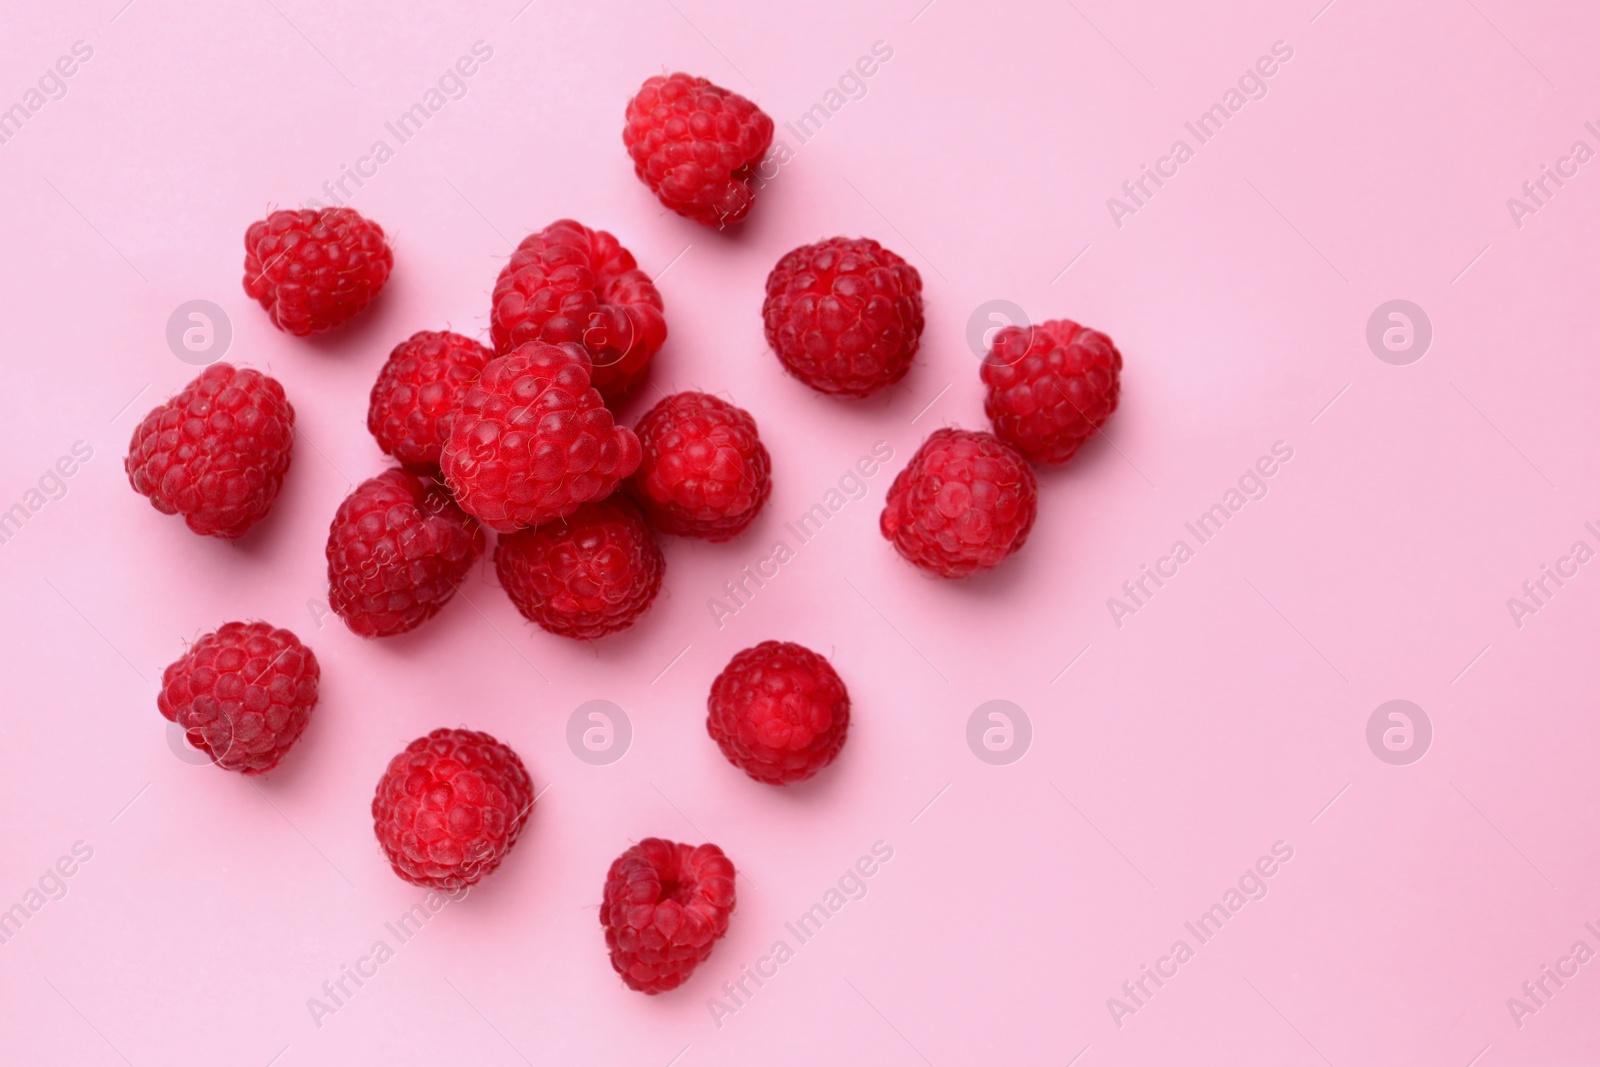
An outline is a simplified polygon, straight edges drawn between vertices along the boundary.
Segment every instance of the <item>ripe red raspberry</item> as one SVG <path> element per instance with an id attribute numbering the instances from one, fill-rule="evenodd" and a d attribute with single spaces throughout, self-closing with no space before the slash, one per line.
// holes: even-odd
<path id="1" fill-rule="evenodd" d="M 754 193 L 749 183 L 771 143 L 775 127 L 771 118 L 747 99 L 700 78 L 681 73 L 648 78 L 628 104 L 623 139 L 639 177 L 668 209 L 707 226 L 718 228 L 743 220 L 753 203 Z"/>
<path id="2" fill-rule="evenodd" d="M 461 508 L 498 532 L 506 533 L 566 516 L 584 503 L 604 498 L 640 464 L 640 445 L 632 430 L 616 426 L 599 393 L 590 386 L 590 362 L 580 346 L 531 342 L 491 361 L 466 393 L 441 458 L 441 469 Z"/>
<path id="3" fill-rule="evenodd" d="M 448 439 L 450 424 L 468 389 L 494 354 L 485 346 L 460 334 L 442 331 L 420 331 L 393 349 L 370 393 L 367 425 L 382 450 L 416 474 L 436 473 L 443 445 Z"/>
<path id="4" fill-rule="evenodd" d="M 861 398 L 904 378 L 917 350 L 924 323 L 920 274 L 896 254 L 872 240 L 837 237 L 795 249 L 782 257 L 767 278 L 763 313 L 767 341 L 789 372 L 817 391 Z"/>
<path id="5" fill-rule="evenodd" d="M 184 655 L 166 668 L 157 702 L 163 716 L 183 728 L 189 743 L 212 758 L 216 766 L 251 776 L 273 770 L 302 734 L 317 703 L 320 669 L 314 654 L 292 633 L 263 622 L 231 622 L 200 638 Z"/>
<path id="6" fill-rule="evenodd" d="M 294 433 L 294 413 L 279 382 L 259 372 L 219 362 L 209 366 L 176 396 L 151 411 L 133 433 L 124 467 L 134 488 L 164 514 L 182 514 L 189 528 L 199 534 L 236 540 L 267 513 L 278 494 L 290 462 Z"/>
<path id="7" fill-rule="evenodd" d="M 1109 336 L 1067 320 L 1054 320 L 1031 326 L 1007 326 L 996 333 L 979 373 L 988 388 L 984 407 L 998 437 L 1016 447 L 1029 461 L 1053 464 L 1065 463 L 1109 418 L 1119 403 L 1121 356 Z"/>
<path id="8" fill-rule="evenodd" d="M 551 633 L 588 641 L 628 628 L 650 607 L 662 584 L 666 563 L 636 504 L 623 495 L 615 495 L 601 502 L 585 504 L 567 518 L 499 538 L 494 559 L 499 581 L 523 616 Z"/>
<path id="9" fill-rule="evenodd" d="M 665 532 L 723 542 L 739 534 L 752 523 L 771 492 L 770 456 L 759 438 L 755 422 L 747 411 L 703 392 L 681 392 L 664 398 L 640 419 L 636 429 L 644 456 L 630 484 L 651 523 Z"/>
<path id="10" fill-rule="evenodd" d="M 942 578 L 961 578 L 993 567 L 1024 545 L 1035 519 L 1037 503 L 1036 479 L 1030 465 L 1014 448 L 990 434 L 945 427 L 932 433 L 891 485 L 880 521 L 881 532 L 905 559 Z"/>
<path id="11" fill-rule="evenodd" d="M 737 653 L 713 683 L 708 700 L 707 729 L 728 760 L 758 781 L 781 785 L 810 778 L 834 760 L 845 742 L 849 724 L 850 699 L 841 678 L 825 658 L 798 644 L 770 640 Z"/>
<path id="12" fill-rule="evenodd" d="M 497 353 L 503 354 L 526 342 L 575 343 L 584 347 L 593 365 L 592 383 L 609 402 L 619 398 L 641 379 L 668 335 L 660 293 L 632 256 L 610 233 L 591 229 L 565 218 L 525 238 L 500 274 L 494 290 L 491 317 L 492 338 Z"/>
<path id="13" fill-rule="evenodd" d="M 247 229 L 244 289 L 265 308 L 275 326 L 298 337 L 316 334 L 342 324 L 365 308 L 385 285 L 392 267 L 392 256 L 381 227 L 348 208 L 327 208 L 319 210 L 279 210 Z"/>
<path id="14" fill-rule="evenodd" d="M 679 987 L 710 954 L 715 941 L 724 936 L 735 904 L 735 869 L 719 847 L 708 844 L 695 846 L 648 837 L 621 854 L 609 868 L 599 913 L 612 965 L 630 989 L 654 995 Z"/>
<path id="15" fill-rule="evenodd" d="M 364 637 L 381 637 L 407 632 L 435 615 L 451 599 L 484 546 L 481 528 L 451 501 L 441 485 L 428 486 L 407 471 L 391 469 L 360 484 L 341 504 L 331 525 L 325 552 L 328 564 L 330 606 L 352 631 Z"/>
<path id="16" fill-rule="evenodd" d="M 414 741 L 392 759 L 379 782 L 371 807 L 377 839 L 397 876 L 414 885 L 451 892 L 475 884 L 497 868 L 518 839 L 535 799 L 532 781 L 517 753 L 488 734 L 464 729 L 440 728 Z"/>

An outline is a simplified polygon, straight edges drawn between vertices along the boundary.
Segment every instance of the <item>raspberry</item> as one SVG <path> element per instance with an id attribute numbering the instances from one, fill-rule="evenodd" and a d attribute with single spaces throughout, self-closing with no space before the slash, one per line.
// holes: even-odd
<path id="1" fill-rule="evenodd" d="M 525 238 L 501 272 L 494 289 L 491 316 L 492 337 L 497 353 L 503 354 L 526 342 L 575 343 L 584 346 L 593 364 L 593 385 L 609 402 L 618 399 L 643 377 L 652 359 L 668 336 L 660 293 L 629 252 L 608 232 L 589 229 L 572 220 L 561 220 Z"/>
<path id="2" fill-rule="evenodd" d="M 728 760 L 758 781 L 779 785 L 806 780 L 834 761 L 844 744 L 849 724 L 850 699 L 841 679 L 825 658 L 798 644 L 770 640 L 737 653 L 713 683 L 708 700 L 707 729 Z"/>
<path id="3" fill-rule="evenodd" d="M 397 876 L 414 885 L 450 892 L 474 885 L 497 868 L 518 839 L 535 799 L 530 777 L 517 753 L 488 734 L 464 729 L 440 728 L 414 741 L 392 759 L 379 782 L 371 807 L 377 839 Z"/>
<path id="4" fill-rule="evenodd" d="M 639 466 L 641 448 L 632 430 L 615 425 L 598 392 L 590 386 L 590 363 L 581 346 L 531 342 L 491 361 L 466 393 L 441 458 L 441 469 L 460 506 L 497 532 L 506 533 L 568 515 L 586 502 L 602 499 Z"/>
<path id="5" fill-rule="evenodd" d="M 384 286 L 394 262 L 381 227 L 348 208 L 327 208 L 319 210 L 279 210 L 247 229 L 244 289 L 265 308 L 275 326 L 296 336 L 309 336 L 342 324 L 365 308 Z"/>
<path id="6" fill-rule="evenodd" d="M 665 568 L 664 559 L 636 504 L 624 496 L 616 495 L 604 501 L 584 505 L 567 518 L 500 538 L 493 557 L 499 581 L 523 616 L 551 633 L 577 639 L 595 639 L 630 627 L 648 609 L 660 590 Z"/>
<path id="7" fill-rule="evenodd" d="M 771 492 L 770 459 L 751 416 L 742 409 L 703 392 L 681 392 L 664 398 L 641 418 L 636 430 L 644 456 L 630 484 L 651 522 L 665 532 L 723 542 L 739 534 L 752 523 Z"/>
<path id="8" fill-rule="evenodd" d="M 988 388 L 984 407 L 998 437 L 1016 447 L 1031 462 L 1063 464 L 1109 419 L 1119 403 L 1121 356 L 1109 336 L 1067 320 L 1051 320 L 1035 326 L 1008 326 L 996 333 L 979 373 Z"/>
<path id="9" fill-rule="evenodd" d="M 156 703 L 163 716 L 183 728 L 189 743 L 209 756 L 218 767 L 248 775 L 262 774 L 275 768 L 304 731 L 318 699 L 320 668 L 314 655 L 293 633 L 262 622 L 231 622 L 200 638 L 184 655 L 166 668 Z"/>
<path id="10" fill-rule="evenodd" d="M 819 392 L 862 398 L 904 378 L 917 350 L 924 323 L 920 274 L 900 257 L 872 240 L 837 237 L 795 249 L 780 259 L 767 278 L 763 313 L 767 341 L 790 373 Z"/>
<path id="11" fill-rule="evenodd" d="M 775 127 L 771 118 L 747 99 L 700 78 L 681 73 L 648 78 L 628 104 L 623 139 L 639 177 L 668 209 L 707 226 L 718 228 L 743 220 L 755 197 L 749 183 L 771 143 Z"/>
<path id="12" fill-rule="evenodd" d="M 134 488 L 164 514 L 182 514 L 189 528 L 199 534 L 237 540 L 268 512 L 278 494 L 290 462 L 294 431 L 294 412 L 278 382 L 265 374 L 219 362 L 209 366 L 176 396 L 151 411 L 133 433 L 124 467 Z"/>
<path id="13" fill-rule="evenodd" d="M 416 474 L 436 474 L 443 444 L 448 440 L 450 423 L 467 390 L 494 354 L 486 347 L 463 335 L 442 331 L 420 331 L 393 349 L 370 393 L 367 425 L 382 450 Z"/>
<path id="14" fill-rule="evenodd" d="M 430 490 L 418 477 L 397 468 L 363 482 L 341 503 L 330 529 L 326 550 L 331 607 L 352 631 L 364 637 L 381 637 L 407 632 L 435 615 L 450 600 L 483 548 L 483 536 L 478 524 L 459 509 L 440 486 Z"/>
<path id="15" fill-rule="evenodd" d="M 735 903 L 735 869 L 718 846 L 707 844 L 698 847 L 649 837 L 622 853 L 609 868 L 599 913 L 612 965 L 629 988 L 654 996 L 683 984 L 701 962 L 709 957 L 715 941 L 725 935 Z"/>
<path id="16" fill-rule="evenodd" d="M 1036 479 L 1026 460 L 1014 448 L 991 434 L 945 427 L 932 433 L 891 485 L 880 521 L 881 532 L 905 559 L 942 578 L 961 578 L 993 567 L 1024 545 L 1035 519 L 1037 503 Z"/>

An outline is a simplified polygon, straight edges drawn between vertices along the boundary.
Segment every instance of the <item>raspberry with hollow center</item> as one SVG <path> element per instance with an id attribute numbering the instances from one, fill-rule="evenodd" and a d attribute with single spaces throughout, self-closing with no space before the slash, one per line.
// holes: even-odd
<path id="1" fill-rule="evenodd" d="M 278 381 L 260 372 L 219 362 L 209 366 L 176 396 L 151 411 L 134 431 L 124 466 L 133 487 L 164 514 L 182 514 L 189 529 L 199 534 L 237 540 L 266 515 L 279 493 L 290 462 L 294 435 L 294 413 Z"/>
<path id="2" fill-rule="evenodd" d="M 569 517 L 499 538 L 494 559 L 499 581 L 522 615 L 548 632 L 577 639 L 595 639 L 628 628 L 649 609 L 660 590 L 666 562 L 636 503 L 619 493 L 603 501 L 583 505 Z"/>
<path id="3" fill-rule="evenodd" d="M 958 578 L 991 568 L 1024 546 L 1037 512 L 1037 489 L 1035 475 L 1022 454 L 990 433 L 947 428 L 934 431 L 892 483 L 880 521 L 881 532 L 905 559 L 939 577 Z"/>
<path id="4" fill-rule="evenodd" d="M 326 549 L 331 607 L 352 631 L 364 637 L 381 637 L 407 632 L 434 616 L 453 597 L 483 547 L 483 535 L 477 523 L 460 510 L 439 485 L 431 488 L 405 470 L 391 469 L 358 485 L 340 506 L 331 525 Z"/>
<path id="5" fill-rule="evenodd" d="M 771 493 L 770 456 L 759 438 L 755 421 L 745 410 L 706 393 L 690 391 L 667 396 L 642 417 L 636 428 L 643 456 L 629 486 L 653 525 L 665 532 L 723 542 L 741 533 L 752 523 Z"/>
<path id="6" fill-rule="evenodd" d="M 707 844 L 696 846 L 648 837 L 621 854 L 608 868 L 599 915 L 613 967 L 629 988 L 654 996 L 682 985 L 701 962 L 708 958 L 716 941 L 725 935 L 735 903 L 735 868 L 718 846 Z"/>
<path id="7" fill-rule="evenodd" d="M 760 782 L 782 785 L 810 778 L 835 759 L 846 740 L 851 702 L 842 680 L 825 658 L 798 644 L 770 640 L 737 653 L 713 683 L 708 699 L 707 730 L 729 761 Z"/>
<path id="8" fill-rule="evenodd" d="M 301 736 L 317 703 L 320 669 L 314 654 L 293 633 L 262 622 L 230 622 L 197 640 L 184 655 L 165 669 L 157 702 L 162 715 L 184 729 L 188 743 L 209 756 L 218 767 L 252 776 L 273 770 Z"/>
<path id="9" fill-rule="evenodd" d="M 381 228 L 350 208 L 337 207 L 318 210 L 279 210 L 249 226 L 245 239 L 244 289 L 266 310 L 275 326 L 298 337 L 316 334 L 340 325 L 363 310 L 385 286 L 394 260 Z"/>
<path id="10" fill-rule="evenodd" d="M 679 73 L 648 78 L 627 105 L 623 138 L 637 175 L 669 210 L 714 229 L 740 222 L 748 214 L 755 196 L 750 184 L 773 139 L 774 121 L 749 100 L 701 78 Z"/>
<path id="11" fill-rule="evenodd" d="M 531 342 L 491 361 L 468 391 L 451 425 L 450 437 L 441 457 L 441 470 L 460 507 L 497 532 L 506 533 L 566 516 L 586 502 L 603 499 L 640 464 L 640 445 L 632 430 L 616 426 L 599 393 L 590 386 L 590 360 L 579 345 Z"/>
<path id="12" fill-rule="evenodd" d="M 436 474 L 443 446 L 448 439 L 450 425 L 469 388 L 494 354 L 485 346 L 461 334 L 445 331 L 421 331 L 395 347 L 384 365 L 370 393 L 367 425 L 382 450 L 416 474 Z"/>
<path id="13" fill-rule="evenodd" d="M 836 237 L 792 250 L 780 260 L 768 276 L 763 314 L 767 341 L 791 374 L 819 392 L 862 398 L 904 378 L 917 351 L 924 323 L 920 274 L 899 256 L 870 239 Z"/>
<path id="14" fill-rule="evenodd" d="M 377 839 L 397 876 L 414 885 L 451 892 L 475 884 L 497 868 L 519 838 L 535 799 L 532 782 L 517 753 L 488 734 L 464 729 L 440 728 L 414 741 L 392 759 L 379 782 L 371 807 Z"/>
<path id="15" fill-rule="evenodd" d="M 1113 415 L 1119 400 L 1122 357 L 1109 336 L 1067 320 L 1053 320 L 1030 326 L 1007 326 L 996 333 L 979 372 L 987 388 L 985 410 L 998 437 L 1016 447 L 1031 462 L 1063 464 Z"/>
<path id="16" fill-rule="evenodd" d="M 526 342 L 577 343 L 587 351 L 593 366 L 592 383 L 608 401 L 615 401 L 641 380 L 668 333 L 660 293 L 629 252 L 608 232 L 589 229 L 570 219 L 562 219 L 524 239 L 498 277 L 492 298 L 491 329 L 496 352 L 503 354 Z"/>

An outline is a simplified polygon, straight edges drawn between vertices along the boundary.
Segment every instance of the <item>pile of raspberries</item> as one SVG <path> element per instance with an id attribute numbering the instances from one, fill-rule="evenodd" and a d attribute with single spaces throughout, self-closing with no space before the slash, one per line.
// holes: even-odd
<path id="1" fill-rule="evenodd" d="M 489 343 L 448 331 L 421 331 L 394 347 L 370 391 L 366 426 L 395 464 L 358 485 L 334 512 L 326 545 L 330 607 L 356 635 L 373 639 L 405 633 L 427 622 L 453 597 L 495 532 L 493 563 L 500 584 L 526 619 L 552 634 L 591 641 L 636 625 L 662 589 L 665 565 L 659 533 L 723 542 L 747 531 L 771 495 L 771 461 L 752 414 L 720 397 L 695 390 L 666 396 L 630 428 L 612 414 L 645 377 L 668 332 L 661 294 L 614 235 L 562 219 L 523 239 L 493 286 Z M 1025 544 L 1036 517 L 1037 485 L 1031 464 L 1065 464 L 1116 410 L 1122 357 L 1108 336 L 1064 319 L 998 330 L 980 365 L 992 433 L 949 427 L 933 431 L 890 486 L 879 528 L 901 556 L 935 577 L 962 578 L 994 567 Z M 134 489 L 198 534 L 239 539 L 270 511 L 291 465 L 296 414 L 280 383 L 260 371 L 216 362 L 141 421 L 124 464 Z M 824 395 L 860 399 L 901 381 L 911 369 L 924 325 L 920 273 L 873 239 L 833 237 L 789 251 L 770 272 L 762 314 L 767 341 L 786 371 Z M 378 843 L 397 876 L 444 892 L 469 888 L 499 867 L 525 827 L 537 790 L 518 753 L 485 732 L 442 727 L 406 746 L 384 770 L 370 807 Z M 275 769 L 305 730 L 318 700 L 319 661 L 294 634 L 262 622 L 231 622 L 200 638 L 164 672 L 157 708 L 219 767 L 251 776 Z M 753 103 L 699 77 L 652 76 L 627 105 L 623 140 L 639 179 L 673 212 L 717 230 L 739 223 L 753 207 L 752 177 L 771 145 L 774 122 Z M 621 853 L 605 876 L 599 914 L 611 963 L 627 987 L 653 995 L 680 986 L 726 932 L 735 901 L 735 868 L 719 847 L 646 838 Z M 709 687 L 706 731 L 729 761 L 757 782 L 783 786 L 811 778 L 833 762 L 846 742 L 851 703 L 844 683 L 825 657 L 795 643 L 768 640 L 737 654 Z M 345 324 L 380 295 L 394 261 L 382 228 L 347 207 L 275 212 L 247 228 L 244 287 L 282 331 L 305 337 Z"/>

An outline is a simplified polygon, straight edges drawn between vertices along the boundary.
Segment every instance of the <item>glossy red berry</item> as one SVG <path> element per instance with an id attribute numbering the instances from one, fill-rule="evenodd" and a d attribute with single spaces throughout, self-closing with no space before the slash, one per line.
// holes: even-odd
<path id="1" fill-rule="evenodd" d="M 577 639 L 596 639 L 632 626 L 650 607 L 660 590 L 666 562 L 637 505 L 625 496 L 615 495 L 603 501 L 584 505 L 567 517 L 499 538 L 494 560 L 499 581 L 522 615 L 550 633 Z"/>
<path id="2" fill-rule="evenodd" d="M 930 573 L 947 578 L 961 578 L 993 567 L 1022 547 L 1031 531 L 1037 508 L 1037 485 L 1032 469 L 1016 449 L 988 433 L 945 428 L 932 433 L 891 485 L 880 521 L 880 530 L 904 558 Z"/>
<path id="3" fill-rule="evenodd" d="M 1063 464 L 1114 414 L 1119 400 L 1122 357 L 1108 336 L 1068 320 L 1053 320 L 1035 325 L 1006 327 L 996 332 L 979 374 L 987 387 L 985 409 L 999 438 L 1016 447 L 1031 462 Z"/>
<path id="4" fill-rule="evenodd" d="M 851 397 L 864 397 L 904 378 L 917 351 L 924 322 L 920 274 L 900 257 L 872 240 L 837 237 L 795 249 L 783 257 L 768 276 L 763 314 L 767 341 L 791 375 L 822 393 Z"/>
<path id="5" fill-rule="evenodd" d="M 664 398 L 640 419 L 636 429 L 643 456 L 629 486 L 653 525 L 665 532 L 724 542 L 744 531 L 754 520 L 771 493 L 771 462 L 752 417 L 743 409 L 704 392 L 681 392 Z"/>
<path id="6" fill-rule="evenodd" d="M 362 311 L 385 286 L 394 261 L 382 229 L 350 208 L 337 207 L 318 210 L 280 210 L 249 226 L 245 240 L 244 289 L 265 308 L 275 326 L 298 337 L 315 334 L 336 327 Z"/>
<path id="7" fill-rule="evenodd" d="M 708 699 L 707 731 L 729 760 L 759 782 L 782 785 L 810 778 L 835 760 L 846 739 L 850 717 L 850 699 L 841 678 L 825 658 L 798 644 L 770 640 L 736 654 L 713 683 Z"/>
<path id="8" fill-rule="evenodd" d="M 633 256 L 612 235 L 565 218 L 525 238 L 500 274 L 493 293 L 491 325 L 495 350 L 502 355 L 527 342 L 574 343 L 584 348 L 593 364 L 592 384 L 608 402 L 618 400 L 643 378 L 652 360 L 665 341 L 667 328 L 661 296 L 649 277 L 638 268 Z"/>

